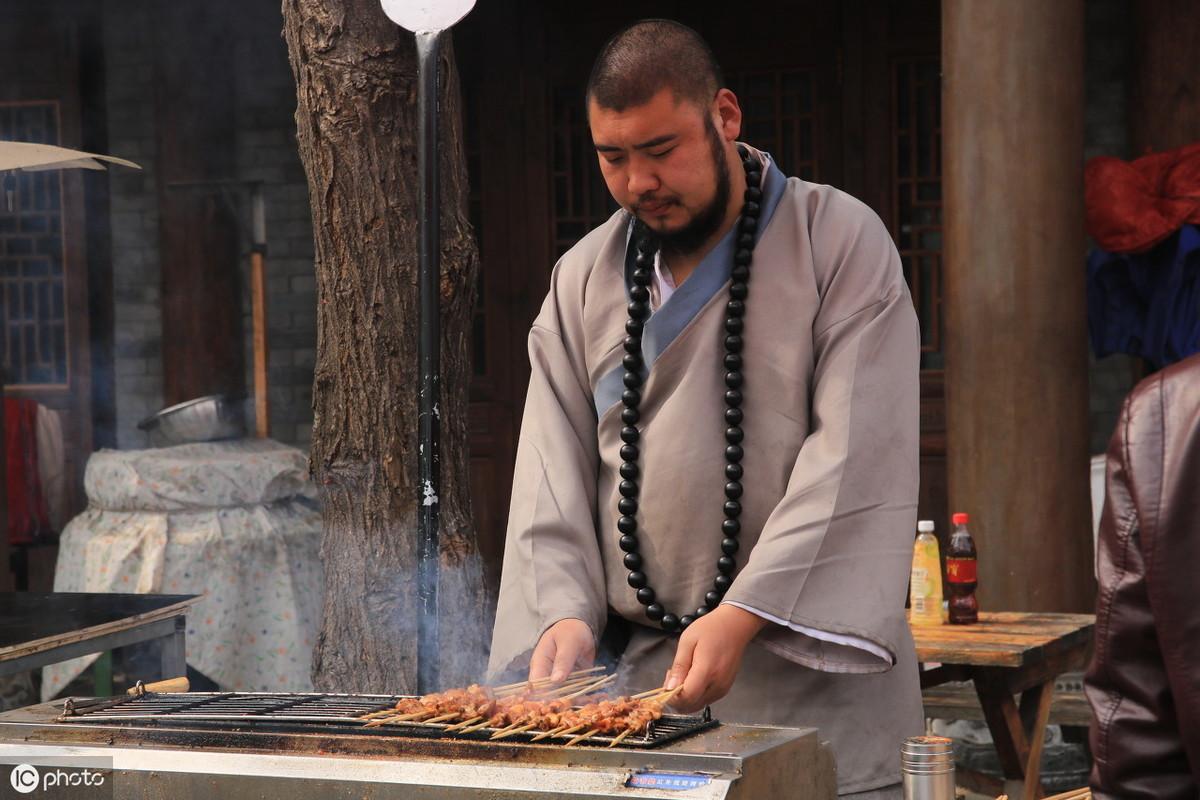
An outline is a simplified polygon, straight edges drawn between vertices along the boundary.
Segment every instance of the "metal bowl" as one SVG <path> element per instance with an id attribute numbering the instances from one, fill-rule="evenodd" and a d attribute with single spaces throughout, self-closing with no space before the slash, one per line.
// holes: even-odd
<path id="1" fill-rule="evenodd" d="M 244 437 L 246 433 L 245 409 L 241 400 L 225 395 L 211 395 L 187 401 L 164 409 L 138 423 L 138 428 L 148 433 L 152 446 L 159 447 L 198 442 L 214 441 Z"/>

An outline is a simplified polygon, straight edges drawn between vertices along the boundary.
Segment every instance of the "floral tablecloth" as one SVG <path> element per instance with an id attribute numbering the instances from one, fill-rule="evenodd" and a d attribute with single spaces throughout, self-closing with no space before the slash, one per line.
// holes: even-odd
<path id="1" fill-rule="evenodd" d="M 187 616 L 186 661 L 229 691 L 311 691 L 310 661 L 321 618 L 323 573 L 319 555 L 321 524 L 314 485 L 307 479 L 306 457 L 301 451 L 268 439 L 244 439 L 135 451 L 99 451 L 90 458 L 85 475 L 88 509 L 68 523 L 61 536 L 54 591 L 198 594 L 205 596 Z M 51 699 L 95 660 L 95 654 L 44 668 L 42 698 Z"/>

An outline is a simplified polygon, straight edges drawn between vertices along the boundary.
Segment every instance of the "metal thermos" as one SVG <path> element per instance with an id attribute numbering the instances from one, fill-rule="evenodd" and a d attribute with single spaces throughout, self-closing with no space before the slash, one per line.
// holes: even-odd
<path id="1" fill-rule="evenodd" d="M 955 769 L 951 739 L 937 736 L 917 736 L 906 739 L 901 750 L 901 764 L 904 796 L 905 800 L 955 800 Z"/>

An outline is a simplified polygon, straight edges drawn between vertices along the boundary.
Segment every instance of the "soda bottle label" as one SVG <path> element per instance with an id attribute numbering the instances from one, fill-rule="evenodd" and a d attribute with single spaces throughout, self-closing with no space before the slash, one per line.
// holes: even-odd
<path id="1" fill-rule="evenodd" d="M 947 581 L 955 583 L 973 583 L 977 582 L 977 561 L 974 559 L 962 559 L 948 558 L 946 562 L 947 568 Z"/>

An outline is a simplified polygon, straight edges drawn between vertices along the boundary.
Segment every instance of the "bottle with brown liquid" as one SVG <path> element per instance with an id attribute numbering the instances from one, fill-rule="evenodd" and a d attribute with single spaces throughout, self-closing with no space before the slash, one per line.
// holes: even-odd
<path id="1" fill-rule="evenodd" d="M 950 538 L 946 556 L 946 584 L 949 612 L 948 619 L 951 624 L 975 624 L 978 620 L 978 605 L 975 595 L 977 584 L 977 553 L 973 539 L 967 528 L 969 518 L 967 513 L 955 513 L 952 518 L 954 530 Z"/>

